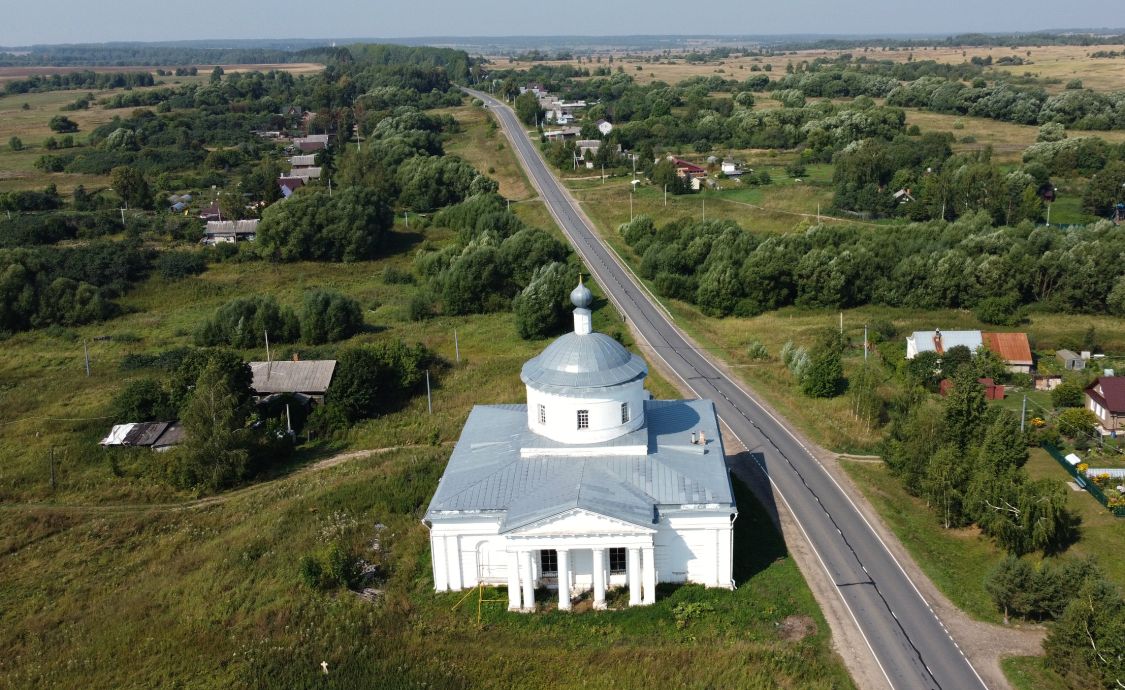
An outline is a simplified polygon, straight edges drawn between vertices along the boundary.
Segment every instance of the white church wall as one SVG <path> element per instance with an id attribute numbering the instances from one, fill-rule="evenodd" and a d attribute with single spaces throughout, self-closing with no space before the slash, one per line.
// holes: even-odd
<path id="1" fill-rule="evenodd" d="M 731 552 L 731 527 L 728 512 L 699 514 L 675 513 L 663 515 L 654 539 L 656 550 L 655 556 L 658 580 L 664 582 L 690 582 L 713 586 L 730 586 L 732 561 Z"/>
<path id="2" fill-rule="evenodd" d="M 527 387 L 527 409 L 529 430 L 559 442 L 581 444 L 603 442 L 640 428 L 644 423 L 644 403 L 649 397 L 643 386 L 643 379 L 609 390 L 605 396 L 577 398 L 553 394 Z M 577 425 L 577 410 L 588 410 L 589 428 L 580 430 Z M 622 425 L 621 403 L 628 403 L 631 421 Z M 539 424 L 539 405 L 544 405 L 545 424 Z"/>

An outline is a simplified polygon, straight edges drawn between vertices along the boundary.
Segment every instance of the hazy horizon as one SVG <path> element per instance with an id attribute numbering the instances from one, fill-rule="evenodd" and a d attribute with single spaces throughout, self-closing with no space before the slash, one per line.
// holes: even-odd
<path id="1" fill-rule="evenodd" d="M 253 6 L 210 0 L 196 0 L 187 11 L 153 11 L 152 3 L 142 0 L 115 0 L 112 12 L 102 6 L 74 0 L 57 0 L 21 6 L 19 21 L 0 25 L 0 46 L 26 46 L 35 44 L 274 39 L 347 40 L 351 39 L 474 38 L 585 36 L 629 36 L 852 35 L 873 36 L 1027 32 L 1070 27 L 1102 28 L 1120 22 L 1119 3 L 1108 0 L 1073 0 L 1064 13 L 1047 0 L 987 3 L 957 0 L 914 7 L 890 0 L 868 0 L 858 12 L 854 6 L 828 0 L 794 0 L 783 5 L 719 0 L 697 7 L 668 0 L 608 2 L 576 0 L 543 13 L 511 0 L 480 0 L 474 4 L 433 0 L 423 13 L 408 5 L 372 6 L 362 0 L 329 0 L 316 5 L 288 0 Z"/>

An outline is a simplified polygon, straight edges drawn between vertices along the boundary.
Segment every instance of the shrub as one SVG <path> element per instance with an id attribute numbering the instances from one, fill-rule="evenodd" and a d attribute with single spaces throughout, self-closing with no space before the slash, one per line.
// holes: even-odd
<path id="1" fill-rule="evenodd" d="M 58 115 L 51 118 L 47 126 L 53 131 L 59 133 L 70 133 L 79 131 L 78 125 L 67 117 L 62 115 Z"/>
<path id="2" fill-rule="evenodd" d="M 302 583 L 311 588 L 325 591 L 335 589 L 342 586 L 352 588 L 358 586 L 360 579 L 359 559 L 351 552 L 335 541 L 329 547 L 319 554 L 305 556 L 300 560 L 299 573 Z"/>
<path id="3" fill-rule="evenodd" d="M 150 378 L 132 380 L 114 398 L 111 404 L 114 421 L 119 423 L 142 422 L 167 420 L 175 416 L 168 393 L 157 380 Z"/>
<path id="4" fill-rule="evenodd" d="M 1078 408 L 1083 407 L 1084 392 L 1083 387 L 1079 382 L 1072 380 L 1068 380 L 1063 382 L 1051 391 L 1051 399 L 1052 403 L 1055 408 Z"/>
<path id="5" fill-rule="evenodd" d="M 748 345 L 747 349 L 747 353 L 750 358 L 754 360 L 769 360 L 769 354 L 766 346 L 759 341 L 755 340 Z"/>
<path id="6" fill-rule="evenodd" d="M 432 355 L 420 344 L 410 346 L 397 340 L 346 349 L 340 353 L 334 377 L 326 396 L 328 405 L 335 407 L 347 421 L 352 422 L 365 418 L 376 417 L 396 407 L 411 396 L 423 380 L 426 368 L 432 360 Z"/>
<path id="7" fill-rule="evenodd" d="M 323 290 L 316 290 L 305 293 L 300 323 L 301 339 L 310 344 L 319 344 L 346 339 L 363 330 L 364 323 L 362 309 L 357 301 L 338 292 Z"/>
<path id="8" fill-rule="evenodd" d="M 169 251 L 161 254 L 157 263 L 158 271 L 161 277 L 167 280 L 179 280 L 193 275 L 197 275 L 206 270 L 206 262 L 203 256 L 198 252 L 180 251 Z"/>
<path id="9" fill-rule="evenodd" d="M 414 276 L 411 272 L 399 268 L 395 266 L 387 266 L 384 270 L 382 278 L 384 284 L 412 284 L 416 281 Z"/>
<path id="10" fill-rule="evenodd" d="M 974 309 L 974 315 L 982 322 L 988 324 L 1010 326 L 1015 325 L 1023 319 L 1023 313 L 1020 307 L 1019 299 L 1016 295 L 1011 294 L 1001 296 L 991 297 L 981 300 Z"/>
<path id="11" fill-rule="evenodd" d="M 12 151 L 19 151 L 23 150 L 24 146 L 22 140 L 16 136 L 12 136 L 9 140 L 9 146 Z"/>
<path id="12" fill-rule="evenodd" d="M 833 397 L 839 394 L 842 388 L 843 380 L 843 372 L 840 354 L 835 351 L 824 348 L 817 348 L 812 354 L 799 379 L 802 392 L 809 397 L 824 398 Z"/>
<path id="13" fill-rule="evenodd" d="M 1092 411 L 1084 408 L 1068 408 L 1059 413 L 1057 420 L 1059 433 L 1069 438 L 1085 440 L 1094 435 L 1098 420 Z"/>
<path id="14" fill-rule="evenodd" d="M 785 172 L 788 177 L 795 178 L 801 178 L 806 176 L 807 172 L 806 166 L 800 162 L 795 162 L 785 166 Z"/>
<path id="15" fill-rule="evenodd" d="M 273 297 L 247 297 L 234 300 L 220 307 L 212 318 L 199 329 L 195 338 L 197 344 L 207 346 L 227 345 L 238 348 L 258 347 L 264 344 L 267 331 L 271 342 L 280 343 L 295 342 L 300 332 L 298 319 L 292 309 L 280 307 Z"/>

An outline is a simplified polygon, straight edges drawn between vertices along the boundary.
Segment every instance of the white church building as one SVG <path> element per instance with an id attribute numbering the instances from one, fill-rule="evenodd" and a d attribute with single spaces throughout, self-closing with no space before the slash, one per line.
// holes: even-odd
<path id="1" fill-rule="evenodd" d="M 591 331 L 591 291 L 581 284 L 572 292 L 575 328 L 525 364 L 520 377 L 526 385 L 527 404 L 479 405 L 472 410 L 424 518 L 430 534 L 434 586 L 437 591 L 457 591 L 483 584 L 508 586 L 509 610 L 534 611 L 536 588 L 557 589 L 559 610 L 570 610 L 574 596 L 591 596 L 593 608 L 605 608 L 607 588 L 627 587 L 630 606 L 655 602 L 657 582 L 692 583 L 732 589 L 733 523 L 737 515 L 714 406 L 707 400 L 656 401 L 644 388 L 648 366 L 611 337 Z"/>

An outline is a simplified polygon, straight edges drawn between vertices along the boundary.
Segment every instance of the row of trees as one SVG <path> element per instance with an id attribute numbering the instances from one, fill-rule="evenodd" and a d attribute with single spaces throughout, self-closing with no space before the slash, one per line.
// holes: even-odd
<path id="1" fill-rule="evenodd" d="M 1074 540 L 1079 519 L 1066 508 L 1066 489 L 1061 481 L 1049 479 L 1031 480 L 1022 468 L 1028 457 L 1028 438 L 1021 432 L 1019 421 L 1008 411 L 988 406 L 973 371 L 959 371 L 944 401 L 937 404 L 923 394 L 906 392 L 892 403 L 890 432 L 882 450 L 887 464 L 910 494 L 924 497 L 946 529 L 975 524 L 1005 550 L 1018 556 L 1035 551 L 1057 553 Z"/>
<path id="2" fill-rule="evenodd" d="M 1104 221 L 1079 233 L 1029 225 L 993 228 L 991 216 L 978 212 L 951 223 L 937 221 L 892 227 L 863 228 L 819 225 L 801 233 L 759 237 L 730 221 L 675 220 L 659 227 L 643 215 L 619 227 L 624 239 L 641 258 L 639 272 L 663 295 L 692 302 L 711 315 L 752 315 L 790 305 L 835 309 L 870 304 L 924 308 L 974 308 L 988 300 L 1006 296 L 1011 307 L 1040 302 L 1060 311 L 1125 313 L 1125 285 L 1121 276 L 1119 250 L 1125 240 L 1125 228 Z"/>
<path id="3" fill-rule="evenodd" d="M 280 306 L 272 296 L 260 296 L 239 298 L 223 305 L 196 333 L 195 340 L 201 346 L 226 346 L 245 349 L 264 346 L 267 333 L 271 343 L 290 343 L 300 340 L 313 345 L 343 340 L 362 331 L 364 324 L 362 310 L 357 301 L 338 292 L 327 290 L 311 290 L 304 295 L 300 318 L 292 308 Z"/>

